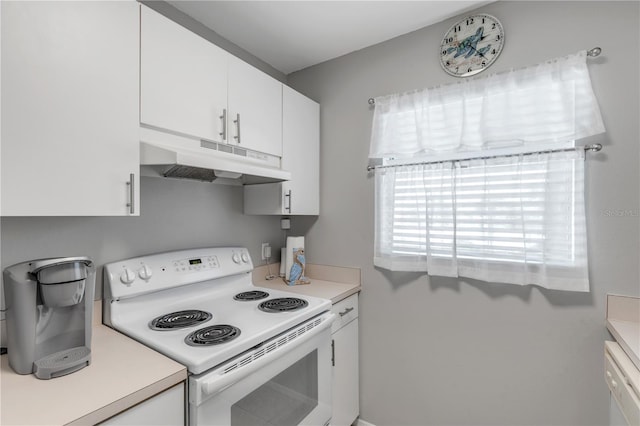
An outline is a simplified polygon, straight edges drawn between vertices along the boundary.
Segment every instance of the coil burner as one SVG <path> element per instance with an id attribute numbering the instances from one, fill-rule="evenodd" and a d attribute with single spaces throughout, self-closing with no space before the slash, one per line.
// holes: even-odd
<path id="1" fill-rule="evenodd" d="M 190 334 L 185 338 L 185 342 L 189 345 L 194 346 L 205 346 L 216 345 L 228 342 L 238 337 L 241 333 L 239 328 L 229 325 L 224 324 L 222 325 L 214 325 L 197 330 Z"/>
<path id="2" fill-rule="evenodd" d="M 184 310 L 163 315 L 152 320 L 149 325 L 150 329 L 164 331 L 189 327 L 208 321 L 212 318 L 212 314 L 204 311 L 196 310 Z"/>
<path id="3" fill-rule="evenodd" d="M 250 301 L 259 300 L 265 298 L 269 296 L 269 293 L 263 291 L 257 290 L 253 290 L 255 291 L 250 291 L 244 292 L 237 294 L 234 296 L 234 300 L 243 301 Z"/>
<path id="4" fill-rule="evenodd" d="M 294 311 L 300 309 L 305 308 L 308 304 L 308 302 L 302 299 L 296 298 L 290 298 L 277 298 L 268 300 L 263 302 L 259 304 L 258 308 L 265 312 L 273 313 Z"/>

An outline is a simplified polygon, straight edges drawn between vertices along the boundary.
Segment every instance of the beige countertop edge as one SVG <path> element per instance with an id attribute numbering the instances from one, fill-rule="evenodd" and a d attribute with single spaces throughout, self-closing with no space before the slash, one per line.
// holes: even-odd
<path id="1" fill-rule="evenodd" d="M 187 379 L 187 371 L 185 367 L 118 332 L 95 321 L 101 317 L 100 303 L 98 300 L 94 306 L 94 316 L 91 365 L 71 374 L 50 380 L 40 380 L 31 375 L 18 375 L 10 369 L 7 355 L 1 356 L 0 405 L 0 424 L 15 425 L 31 425 L 96 424 L 140 403 L 149 398 Z M 25 403 L 37 408 L 29 410 Z"/>
<path id="2" fill-rule="evenodd" d="M 186 378 L 186 372 L 178 372 L 140 390 L 135 393 L 129 395 L 87 415 L 67 424 L 70 425 L 94 425 L 104 421 L 128 409 L 133 407 L 158 394 L 183 382 Z"/>
<path id="3" fill-rule="evenodd" d="M 636 367 L 640 370 L 640 298 L 636 297 L 615 295 L 607 294 L 607 318 L 606 322 L 607 328 Z"/>

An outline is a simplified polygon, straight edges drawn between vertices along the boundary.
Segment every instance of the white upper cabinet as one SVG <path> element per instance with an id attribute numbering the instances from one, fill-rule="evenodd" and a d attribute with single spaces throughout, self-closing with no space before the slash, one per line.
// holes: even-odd
<path id="1" fill-rule="evenodd" d="M 229 133 L 229 142 L 248 149 L 280 157 L 282 153 L 282 83 L 259 70 L 235 57 L 229 56 L 228 79 Z"/>
<path id="2" fill-rule="evenodd" d="M 121 2 L 1 2 L 1 78 L 2 92 L 1 211 L 3 216 L 112 216 L 138 214 L 139 154 L 139 6 L 135 1 Z M 133 187 L 129 182 L 133 174 Z"/>
<path id="3" fill-rule="evenodd" d="M 141 25 L 141 123 L 146 126 L 195 138 L 228 144 L 277 157 L 282 156 L 282 83 L 147 7 L 143 7 Z"/>
<path id="4" fill-rule="evenodd" d="M 141 20 L 141 88 L 140 93 L 141 103 L 140 120 L 143 124 L 210 141 L 225 142 L 225 111 L 227 107 L 227 63 L 229 55 L 223 50 L 197 35 L 147 7 L 143 6 Z"/>
<path id="5" fill-rule="evenodd" d="M 282 215 L 319 215 L 319 104 L 288 87 L 283 85 L 283 139 L 282 168 L 291 172 L 291 180 L 279 183 L 244 186 L 244 214 Z"/>

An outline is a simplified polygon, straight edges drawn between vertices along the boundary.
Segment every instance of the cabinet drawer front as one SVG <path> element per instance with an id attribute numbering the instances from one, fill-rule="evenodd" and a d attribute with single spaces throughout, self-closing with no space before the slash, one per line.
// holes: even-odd
<path id="1" fill-rule="evenodd" d="M 605 380 L 613 396 L 617 402 L 620 408 L 630 425 L 640 424 L 640 401 L 629 383 L 630 381 L 626 374 L 619 367 L 619 365 L 611 355 L 610 353 L 605 353 Z M 638 374 L 637 371 L 633 372 L 625 372 L 632 374 Z"/>
<path id="2" fill-rule="evenodd" d="M 356 293 L 337 303 L 333 305 L 332 312 L 336 314 L 337 317 L 332 326 L 332 333 L 338 330 L 350 322 L 358 317 L 358 294 Z"/>

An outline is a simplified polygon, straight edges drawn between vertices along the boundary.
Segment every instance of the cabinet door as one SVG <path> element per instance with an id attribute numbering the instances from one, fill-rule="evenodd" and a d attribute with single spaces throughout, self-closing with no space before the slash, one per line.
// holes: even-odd
<path id="1" fill-rule="evenodd" d="M 181 383 L 111 418 L 99 424 L 105 426 L 122 426 L 133 425 L 142 426 L 146 425 L 161 426 L 161 425 L 174 426 L 182 425 L 186 424 L 185 419 L 185 384 Z"/>
<path id="2" fill-rule="evenodd" d="M 139 139 L 139 5 L 133 1 L 120 2 L 1 2 L 2 60 L 2 157 L 1 162 L 2 216 L 94 216 L 131 214 L 127 204 L 133 201 L 136 216 L 138 212 Z M 135 174 L 133 192 L 129 188 L 130 174 Z"/>
<path id="3" fill-rule="evenodd" d="M 235 57 L 229 56 L 228 80 L 229 132 L 230 133 L 229 142 L 251 150 L 273 155 L 278 157 L 282 156 L 282 83 L 259 70 Z"/>
<path id="4" fill-rule="evenodd" d="M 358 335 L 358 320 L 355 319 L 332 335 L 333 341 L 334 358 L 333 379 L 333 412 L 331 424 L 338 426 L 347 426 L 352 424 L 356 419 L 359 414 L 359 388 Z"/>
<path id="5" fill-rule="evenodd" d="M 227 105 L 227 53 L 213 44 L 147 7 L 143 6 L 141 24 L 141 90 L 140 94 L 141 102 L 140 120 L 143 124 L 198 138 L 224 143 L 224 118 L 223 113 Z"/>
<path id="6" fill-rule="evenodd" d="M 283 145 L 282 168 L 291 172 L 293 179 L 282 183 L 283 189 L 283 204 L 288 214 L 305 215 L 319 215 L 319 164 L 320 160 L 319 143 L 319 104 L 290 88 L 286 86 L 283 91 Z"/>
<path id="7" fill-rule="evenodd" d="M 283 137 L 282 168 L 291 172 L 291 180 L 279 183 L 256 185 L 247 185 L 244 189 L 244 214 L 284 215 L 319 215 L 319 107 L 317 103 L 288 87 L 283 86 Z"/>

